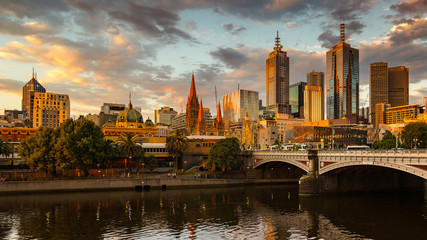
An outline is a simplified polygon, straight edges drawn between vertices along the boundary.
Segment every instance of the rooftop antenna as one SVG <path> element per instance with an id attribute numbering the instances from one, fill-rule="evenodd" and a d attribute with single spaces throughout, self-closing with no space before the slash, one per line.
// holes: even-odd
<path id="1" fill-rule="evenodd" d="M 340 14 L 340 42 L 345 42 L 345 21 L 344 16 L 341 12 Z"/>
<path id="2" fill-rule="evenodd" d="M 32 74 L 32 78 L 34 78 L 34 67 L 33 65 Z"/>
<path id="3" fill-rule="evenodd" d="M 280 48 L 281 44 L 280 46 L 280 39 L 279 34 L 277 29 L 277 35 L 275 39 L 275 48 Z"/>

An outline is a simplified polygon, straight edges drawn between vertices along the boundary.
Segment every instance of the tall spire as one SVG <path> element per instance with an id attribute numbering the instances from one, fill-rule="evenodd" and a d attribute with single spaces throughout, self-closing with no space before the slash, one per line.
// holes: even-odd
<path id="1" fill-rule="evenodd" d="M 202 101 L 201 99 L 200 104 L 198 116 L 197 129 L 198 134 L 201 135 L 205 135 L 207 131 L 207 126 L 206 121 L 204 117 L 204 114 Z"/>
<path id="2" fill-rule="evenodd" d="M 217 115 L 217 123 L 221 121 L 222 121 L 222 116 L 221 111 L 220 102 L 218 102 Z"/>
<path id="3" fill-rule="evenodd" d="M 340 19 L 340 42 L 345 42 L 345 24 L 344 17 L 341 12 Z"/>
<path id="4" fill-rule="evenodd" d="M 196 94 L 196 90 L 194 78 L 194 74 L 193 72 L 192 77 L 191 85 L 189 98 L 192 98 L 193 96 L 197 96 Z"/>
<path id="5" fill-rule="evenodd" d="M 33 65 L 32 72 L 32 78 L 35 78 L 34 75 L 35 77 L 34 72 L 34 67 Z"/>

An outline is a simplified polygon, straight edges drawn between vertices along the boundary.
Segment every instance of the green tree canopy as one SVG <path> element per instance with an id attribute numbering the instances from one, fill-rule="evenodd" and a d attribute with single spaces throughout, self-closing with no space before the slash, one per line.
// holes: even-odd
<path id="1" fill-rule="evenodd" d="M 240 150 L 239 143 L 237 138 L 225 138 L 227 139 L 222 139 L 218 141 L 215 145 L 211 147 L 209 154 L 208 159 L 206 166 L 209 168 L 220 168 L 224 170 L 231 167 L 237 163 L 237 159 L 240 154 Z"/>
<path id="2" fill-rule="evenodd" d="M 426 148 L 427 146 L 427 123 L 418 122 L 416 123 L 411 123 L 405 126 L 405 127 L 402 132 L 401 136 L 404 143 L 411 148 Z"/>
<path id="3" fill-rule="evenodd" d="M 33 169 L 40 171 L 45 171 L 56 175 L 58 161 L 57 161 L 55 149 L 55 145 L 57 138 L 57 131 L 52 128 L 44 127 L 40 127 L 35 135 L 31 137 L 22 140 L 18 151 L 24 162 L 25 162 Z"/>
<path id="4" fill-rule="evenodd" d="M 388 149 L 395 148 L 396 146 L 396 137 L 389 131 L 387 131 L 384 135 L 382 140 L 380 141 L 374 141 L 373 145 L 371 146 L 375 149 Z"/>
<path id="5" fill-rule="evenodd" d="M 188 148 L 188 139 L 187 139 L 182 131 L 178 129 L 179 130 L 175 130 L 174 134 L 171 136 L 167 137 L 166 143 L 166 147 L 167 149 L 175 154 L 174 163 L 174 167 L 176 171 L 178 168 L 178 158 L 182 153 L 184 151 Z"/>

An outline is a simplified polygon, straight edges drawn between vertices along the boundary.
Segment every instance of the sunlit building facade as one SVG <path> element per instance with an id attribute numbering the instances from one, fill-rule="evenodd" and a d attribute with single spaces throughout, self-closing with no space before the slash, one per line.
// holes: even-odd
<path id="1" fill-rule="evenodd" d="M 409 69 L 403 66 L 394 67 L 388 68 L 388 90 L 389 88 L 388 97 L 388 102 L 392 107 L 396 107 L 410 104 L 409 103 Z"/>
<path id="2" fill-rule="evenodd" d="M 46 90 L 37 80 L 33 69 L 33 74 L 31 80 L 23 86 L 22 93 L 22 109 L 20 109 L 26 113 L 26 116 L 29 116 L 31 109 L 30 105 L 31 101 L 31 92 L 40 92 L 44 93 L 47 91 Z"/>
<path id="3" fill-rule="evenodd" d="M 290 113 L 289 98 L 289 58 L 286 52 L 282 51 L 283 45 L 280 45 L 280 39 L 277 32 L 277 36 L 275 40 L 275 44 L 274 51 L 270 53 L 266 61 L 266 99 L 267 101 L 266 106 L 267 110 L 274 111 L 277 113 Z"/>
<path id="4" fill-rule="evenodd" d="M 388 83 L 388 62 L 377 62 L 370 64 L 369 72 L 369 102 L 370 106 L 371 120 L 375 127 L 377 127 L 378 119 L 384 119 L 382 116 L 376 117 L 376 112 L 377 104 L 388 104 L 388 90 L 389 92 Z M 382 124 L 384 121 L 382 120 Z"/>
<path id="5" fill-rule="evenodd" d="M 178 114 L 173 108 L 167 107 L 161 107 L 160 109 L 156 110 L 155 111 L 155 122 L 156 124 L 160 124 L 171 125 L 172 123 L 172 119 Z"/>
<path id="6" fill-rule="evenodd" d="M 312 72 L 307 73 L 307 85 L 310 86 L 320 87 L 321 89 L 321 116 L 322 120 L 324 119 L 325 111 L 325 89 L 324 76 L 324 72 L 317 72 L 314 70 L 312 70 Z"/>
<path id="7" fill-rule="evenodd" d="M 224 96 L 223 97 L 223 110 L 224 114 L 223 118 L 228 119 L 232 122 L 244 121 L 246 112 L 248 112 L 248 116 L 250 121 L 257 121 L 259 114 L 259 93 L 255 91 L 240 89 Z"/>
<path id="8" fill-rule="evenodd" d="M 55 128 L 60 126 L 64 121 L 70 117 L 70 103 L 69 96 L 64 94 L 47 93 L 30 91 L 30 106 L 29 117 L 31 124 L 33 128 L 44 127 L 50 127 Z"/>
<path id="9" fill-rule="evenodd" d="M 318 121 L 322 120 L 322 110 L 321 106 L 322 102 L 322 89 L 321 87 L 311 86 L 307 86 L 309 85 L 305 86 L 304 97 L 304 114 L 305 122 L 309 122 Z"/>

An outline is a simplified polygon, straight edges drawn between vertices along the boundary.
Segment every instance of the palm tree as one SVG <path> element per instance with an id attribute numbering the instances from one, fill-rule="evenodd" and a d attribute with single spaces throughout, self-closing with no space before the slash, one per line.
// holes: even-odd
<path id="1" fill-rule="evenodd" d="M 182 131 L 178 129 L 177 131 L 176 129 L 173 135 L 168 137 L 166 141 L 166 148 L 174 153 L 175 153 L 174 162 L 174 167 L 176 171 L 178 168 L 178 158 L 181 153 L 186 149 L 188 148 L 188 141 Z"/>
<path id="2" fill-rule="evenodd" d="M 123 135 L 118 138 L 117 141 L 120 145 L 120 152 L 124 155 L 126 156 L 129 161 L 126 166 L 130 169 L 130 162 L 132 158 L 138 159 L 144 156 L 144 151 L 141 145 L 137 144 L 142 142 L 142 141 L 140 137 L 132 133 L 126 133 L 123 137 Z"/>

